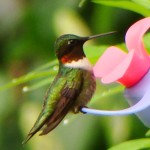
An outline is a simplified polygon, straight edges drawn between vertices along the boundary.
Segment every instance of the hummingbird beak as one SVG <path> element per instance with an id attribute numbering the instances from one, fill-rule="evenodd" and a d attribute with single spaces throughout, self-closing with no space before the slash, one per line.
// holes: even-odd
<path id="1" fill-rule="evenodd" d="M 118 31 L 111 31 L 113 32 L 109 32 L 100 34 L 94 35 L 87 37 L 83 37 L 83 41 L 86 42 L 88 40 L 101 37 L 104 36 L 110 35 L 116 33 Z"/>

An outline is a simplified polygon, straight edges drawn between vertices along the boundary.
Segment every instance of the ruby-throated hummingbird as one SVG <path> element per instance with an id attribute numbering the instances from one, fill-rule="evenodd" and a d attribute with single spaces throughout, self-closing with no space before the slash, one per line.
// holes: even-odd
<path id="1" fill-rule="evenodd" d="M 90 101 L 95 90 L 96 86 L 95 78 L 92 71 L 92 67 L 91 63 L 87 59 L 83 50 L 83 44 L 88 40 L 106 35 L 108 35 L 113 33 L 115 32 L 111 32 L 103 34 L 102 34 L 86 37 L 80 37 L 75 35 L 69 34 L 63 35 L 61 36 L 56 40 L 54 50 L 55 48 L 56 55 L 59 61 L 59 69 L 58 73 L 47 92 L 45 98 L 42 110 L 33 127 L 29 133 L 27 137 L 23 142 L 24 145 L 34 134 L 40 130 L 43 132 L 39 135 L 44 135 L 48 133 L 52 130 L 59 124 L 69 111 L 73 111 L 74 113 L 78 113 L 81 109 L 83 107 Z"/>

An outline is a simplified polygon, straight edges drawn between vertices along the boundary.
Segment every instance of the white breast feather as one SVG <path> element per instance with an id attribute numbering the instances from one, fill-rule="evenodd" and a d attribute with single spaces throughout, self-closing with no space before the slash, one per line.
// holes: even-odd
<path id="1" fill-rule="evenodd" d="M 71 63 L 67 63 L 63 64 L 67 67 L 74 68 L 79 68 L 87 70 L 92 70 L 93 66 L 92 65 L 87 58 L 84 57 L 84 58 L 77 61 L 72 61 Z"/>

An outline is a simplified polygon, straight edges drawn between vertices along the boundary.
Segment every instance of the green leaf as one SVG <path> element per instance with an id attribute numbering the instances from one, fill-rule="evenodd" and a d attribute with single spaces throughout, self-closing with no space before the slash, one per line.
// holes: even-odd
<path id="1" fill-rule="evenodd" d="M 41 71 L 46 69 L 50 69 L 52 67 L 57 65 L 58 63 L 58 62 L 55 58 L 55 60 L 49 62 L 39 67 L 32 72 L 34 72 Z"/>
<path id="2" fill-rule="evenodd" d="M 131 1 L 127 0 L 120 0 L 122 1 L 116 0 L 107 0 L 109 1 L 103 0 L 92 0 L 92 2 L 105 5 L 115 7 L 126 9 L 137 13 L 142 15 L 146 17 L 149 16 L 150 16 L 150 10 L 148 10 L 145 6 L 138 4 L 140 3 L 135 3 Z"/>
<path id="3" fill-rule="evenodd" d="M 148 0 L 131 0 L 134 2 L 145 7 L 146 8 L 150 9 L 150 1 Z"/>
<path id="4" fill-rule="evenodd" d="M 105 45 L 99 46 L 87 45 L 89 46 L 85 46 L 84 51 L 85 49 L 85 53 L 87 57 L 90 61 L 91 62 L 94 64 L 106 49 L 108 46 Z"/>
<path id="5" fill-rule="evenodd" d="M 124 89 L 125 88 L 121 85 L 117 85 L 116 87 L 112 87 L 111 89 L 107 90 L 102 90 L 101 88 L 101 92 L 95 93 L 94 98 L 93 96 L 91 103 L 90 101 L 90 105 L 92 105 L 97 102 L 101 99 L 105 97 L 109 97 L 113 95 L 115 95 L 122 92 Z"/>
<path id="6" fill-rule="evenodd" d="M 148 130 L 145 135 L 146 137 L 150 137 L 150 130 Z"/>
<path id="7" fill-rule="evenodd" d="M 49 76 L 49 78 L 53 78 L 56 74 L 58 70 L 58 68 L 56 64 L 57 64 L 57 61 L 55 60 L 53 61 L 51 61 L 51 62 L 44 65 L 43 65 L 37 69 L 33 70 L 35 71 L 30 72 L 27 74 L 18 78 L 11 79 L 13 80 L 12 81 L 4 85 L 0 86 L 0 91 L 5 90 L 12 87 L 19 85 L 23 83 L 30 82 L 28 81 L 34 80 L 39 78 L 43 78 Z M 36 86 L 38 87 L 41 85 Z M 41 84 L 43 84 L 42 82 Z"/>
<path id="8" fill-rule="evenodd" d="M 52 77 L 44 79 L 43 79 L 40 81 L 39 81 L 31 86 L 27 86 L 23 87 L 23 92 L 26 92 L 31 91 L 46 85 L 51 83 L 53 79 Z"/>
<path id="9" fill-rule="evenodd" d="M 146 48 L 147 51 L 150 52 L 150 33 L 149 33 L 145 35 L 143 41 L 144 39 L 144 44 Z"/>
<path id="10" fill-rule="evenodd" d="M 148 149 L 146 150 L 150 149 L 150 138 L 142 138 L 144 139 L 139 139 L 127 141 L 117 145 L 108 149 L 109 150 L 141 150 L 144 149 L 142 150 L 146 149 L 144 150 Z"/>
<path id="11" fill-rule="evenodd" d="M 87 0 L 81 0 L 78 6 L 81 7 L 83 6 L 86 1 Z"/>

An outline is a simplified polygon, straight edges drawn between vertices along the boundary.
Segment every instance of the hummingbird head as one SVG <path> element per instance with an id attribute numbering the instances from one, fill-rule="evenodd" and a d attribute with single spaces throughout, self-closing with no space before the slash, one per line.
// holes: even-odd
<path id="1" fill-rule="evenodd" d="M 108 35 L 113 33 L 115 32 L 110 32 L 106 33 L 97 35 L 90 36 L 88 37 L 81 37 L 76 35 L 70 34 L 66 34 L 61 36 L 56 40 L 55 45 L 55 52 L 58 59 L 62 64 L 69 63 L 71 63 L 73 61 L 77 61 L 84 58 L 85 56 L 83 49 L 83 45 L 86 41 L 91 39 L 100 37 L 106 35 Z"/>
<path id="2" fill-rule="evenodd" d="M 68 63 L 72 61 L 78 61 L 76 60 L 81 59 L 86 56 L 85 55 L 83 49 L 83 45 L 85 41 L 83 38 L 75 35 L 70 34 L 66 34 L 61 36 L 56 40 L 55 44 L 55 48 L 56 56 L 58 57 L 59 61 L 63 63 L 64 65 L 64 63 Z"/>

